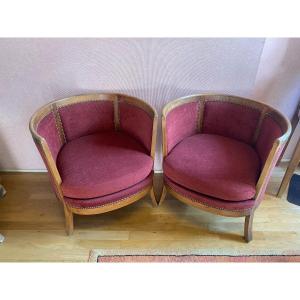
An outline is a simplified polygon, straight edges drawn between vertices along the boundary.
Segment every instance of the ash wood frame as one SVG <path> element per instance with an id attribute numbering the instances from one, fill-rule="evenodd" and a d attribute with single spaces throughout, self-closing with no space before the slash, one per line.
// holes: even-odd
<path id="1" fill-rule="evenodd" d="M 277 195 L 277 197 L 281 198 L 290 182 L 292 176 L 300 162 L 300 138 L 299 138 L 292 155 L 292 157 L 289 163 L 279 188 Z M 286 150 L 291 139 L 299 122 L 300 117 L 299 113 L 300 109 L 300 103 L 299 103 L 293 117 L 291 122 L 292 126 L 292 132 L 282 152 L 280 159 L 283 157 L 285 150 Z"/>
<path id="2" fill-rule="evenodd" d="M 156 110 L 150 105 L 144 101 L 140 99 L 123 94 L 105 93 L 98 93 L 96 94 L 88 94 L 78 95 L 62 99 L 56 100 L 45 105 L 35 112 L 32 117 L 29 124 L 29 128 L 36 146 L 40 152 L 48 171 L 56 196 L 62 203 L 64 208 L 66 228 L 66 232 L 69 236 L 73 233 L 74 227 L 73 216 L 74 214 L 87 215 L 99 214 L 118 209 L 137 201 L 144 197 L 149 193 L 150 195 L 153 207 L 158 205 L 155 197 L 152 178 L 152 183 L 134 194 L 108 204 L 92 208 L 79 208 L 69 205 L 64 199 L 61 187 L 62 180 L 46 140 L 42 136 L 38 134 L 37 129 L 39 122 L 50 113 L 54 114 L 57 129 L 61 140 L 62 146 L 66 141 L 58 109 L 65 106 L 92 101 L 112 101 L 114 109 L 114 118 L 115 130 L 120 130 L 119 109 L 120 100 L 140 108 L 146 112 L 153 120 L 152 134 L 150 155 L 154 161 L 155 157 L 155 153 L 157 133 L 157 120 L 158 118 Z"/>
<path id="3" fill-rule="evenodd" d="M 231 95 L 211 94 L 195 94 L 197 95 L 186 96 L 170 102 L 164 106 L 162 116 L 163 155 L 163 159 L 168 155 L 167 143 L 166 120 L 168 113 L 177 107 L 192 102 L 198 102 L 198 119 L 197 130 L 200 134 L 202 128 L 203 116 L 205 108 L 205 103 L 208 101 L 212 101 L 227 102 L 249 107 L 259 110 L 261 115 L 252 142 L 255 143 L 259 135 L 261 125 L 265 116 L 269 115 L 278 123 L 282 130 L 283 134 L 275 140 L 260 174 L 256 187 L 256 193 L 254 197 L 255 203 L 253 208 L 241 210 L 232 210 L 220 209 L 206 206 L 205 204 L 200 203 L 181 194 L 176 191 L 165 182 L 164 183 L 159 205 L 161 205 L 168 193 L 180 201 L 184 203 L 211 213 L 224 216 L 233 217 L 245 217 L 244 230 L 244 237 L 246 242 L 250 242 L 252 239 L 252 229 L 254 213 L 262 200 L 271 172 L 275 164 L 291 133 L 291 125 L 289 120 L 281 113 L 272 107 L 264 103 L 246 98 Z"/>
<path id="4" fill-rule="evenodd" d="M 300 160 L 300 139 L 299 139 L 294 150 L 292 157 L 289 163 L 283 178 L 278 191 L 277 196 L 279 198 L 281 198 L 286 190 L 294 173 L 299 164 Z"/>

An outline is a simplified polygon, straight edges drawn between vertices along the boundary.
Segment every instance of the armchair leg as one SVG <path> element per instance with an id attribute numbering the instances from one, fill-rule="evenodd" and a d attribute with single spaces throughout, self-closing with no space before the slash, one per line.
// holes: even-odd
<path id="1" fill-rule="evenodd" d="M 153 207 L 157 207 L 158 204 L 157 203 L 156 198 L 154 192 L 154 190 L 153 185 L 150 191 L 150 196 L 152 201 L 152 205 Z"/>
<path id="2" fill-rule="evenodd" d="M 244 236 L 245 240 L 247 243 L 251 241 L 252 239 L 252 227 L 253 223 L 254 213 L 252 213 L 252 214 L 245 217 L 244 230 Z"/>
<path id="3" fill-rule="evenodd" d="M 164 184 L 163 188 L 159 203 L 159 205 L 161 205 L 165 199 L 167 194 L 167 191 L 165 186 Z"/>
<path id="4" fill-rule="evenodd" d="M 68 207 L 64 204 L 65 221 L 65 226 L 67 235 L 72 235 L 73 233 L 74 226 L 73 221 L 73 214 Z"/>

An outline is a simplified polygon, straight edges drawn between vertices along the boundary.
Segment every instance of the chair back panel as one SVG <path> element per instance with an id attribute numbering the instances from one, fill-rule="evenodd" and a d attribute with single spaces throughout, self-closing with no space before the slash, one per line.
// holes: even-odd
<path id="1" fill-rule="evenodd" d="M 135 105 L 128 103 L 124 101 L 119 101 L 119 112 L 120 130 L 124 131 L 136 139 L 150 152 L 151 150 L 152 139 L 153 123 L 153 117 L 149 115 L 146 111 L 139 107 Z"/>
<path id="2" fill-rule="evenodd" d="M 240 104 L 230 102 L 216 101 L 211 101 L 207 100 L 205 103 L 202 125 L 202 133 L 215 134 L 235 139 L 246 143 L 251 145 L 259 121 L 261 112 L 258 109 Z"/>
<path id="3" fill-rule="evenodd" d="M 58 108 L 59 113 L 65 137 L 67 142 L 77 138 L 102 131 L 107 131 L 114 130 L 114 108 L 113 101 L 105 100 L 100 100 L 94 101 L 90 100 L 92 101 L 87 101 L 69 104 Z"/>
<path id="4" fill-rule="evenodd" d="M 51 111 L 45 116 L 41 119 L 37 126 L 37 133 L 46 140 L 47 143 L 54 160 L 55 162 L 57 157 L 57 156 L 62 144 L 58 130 L 56 126 L 56 123 L 54 113 Z"/>
<path id="5" fill-rule="evenodd" d="M 260 130 L 255 147 L 260 157 L 262 166 L 264 165 L 270 152 L 273 145 L 274 141 L 280 137 L 284 134 L 283 130 L 280 126 L 270 115 L 266 115 L 263 120 L 261 126 Z"/>
<path id="6" fill-rule="evenodd" d="M 169 112 L 166 117 L 166 126 L 165 131 L 166 129 L 167 153 L 168 153 L 181 141 L 185 138 L 197 133 L 198 123 L 198 102 L 188 102 L 176 107 Z"/>

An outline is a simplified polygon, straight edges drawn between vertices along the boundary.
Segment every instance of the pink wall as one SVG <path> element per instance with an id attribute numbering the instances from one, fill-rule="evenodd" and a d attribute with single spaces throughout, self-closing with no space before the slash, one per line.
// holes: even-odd
<path id="1" fill-rule="evenodd" d="M 266 39 L 258 70 L 252 98 L 260 99 L 274 106 L 289 117 L 291 119 L 297 107 L 300 97 L 300 39 L 284 38 L 280 39 L 271 38 Z M 298 125 L 283 158 L 289 160 L 300 135 L 300 129 Z"/>
<path id="2" fill-rule="evenodd" d="M 194 93 L 205 92 L 218 92 L 258 98 L 275 105 L 291 117 L 299 97 L 299 64 L 295 64 L 299 56 L 299 40 L 272 40 L 281 50 L 279 58 L 273 53 L 271 39 L 177 39 L 170 39 L 0 39 L 0 93 L 1 107 L 0 130 L 0 169 L 19 169 L 28 170 L 45 169 L 33 143 L 28 128 L 28 122 L 31 115 L 38 107 L 52 100 L 78 94 L 102 91 L 117 91 L 140 97 L 156 107 L 159 113 L 164 104 L 175 98 Z M 161 152 L 159 135 L 157 160 L 155 166 L 157 170 L 161 169 Z"/>
<path id="3" fill-rule="evenodd" d="M 269 38 L 271 39 L 266 39 L 258 70 L 253 95 L 254 98 L 261 99 L 266 102 L 271 104 L 276 107 L 290 118 L 292 117 L 300 98 L 300 39 L 291 39 L 285 38 L 281 39 Z"/>

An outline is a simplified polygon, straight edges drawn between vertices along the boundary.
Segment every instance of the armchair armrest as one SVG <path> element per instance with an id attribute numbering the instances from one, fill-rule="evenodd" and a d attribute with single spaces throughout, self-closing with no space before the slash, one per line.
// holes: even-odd
<path id="1" fill-rule="evenodd" d="M 56 165 L 56 158 L 59 151 L 63 144 L 60 139 L 59 133 L 57 131 L 56 124 L 55 115 L 53 111 L 53 105 L 51 104 L 43 107 L 33 115 L 31 119 L 29 124 L 29 128 L 36 146 L 39 151 L 49 173 L 51 182 L 57 196 L 61 200 L 63 199 L 62 192 L 60 187 L 62 180 Z M 47 141 L 40 133 L 48 133 L 49 141 Z"/>
<path id="2" fill-rule="evenodd" d="M 288 119 L 287 119 L 282 115 L 278 116 L 278 112 L 274 110 L 273 112 L 269 112 L 265 117 L 264 122 L 266 123 L 271 121 L 278 126 L 277 133 L 276 134 L 276 130 L 268 128 L 268 125 L 264 128 L 263 124 L 260 130 L 260 135 L 256 143 L 256 147 L 258 152 L 261 157 L 262 161 L 262 170 L 256 186 L 256 193 L 255 200 L 256 198 L 255 208 L 259 205 L 262 200 L 264 194 L 272 172 L 288 140 L 291 133 L 291 125 Z M 281 130 L 281 134 L 278 132 L 279 128 Z"/>

